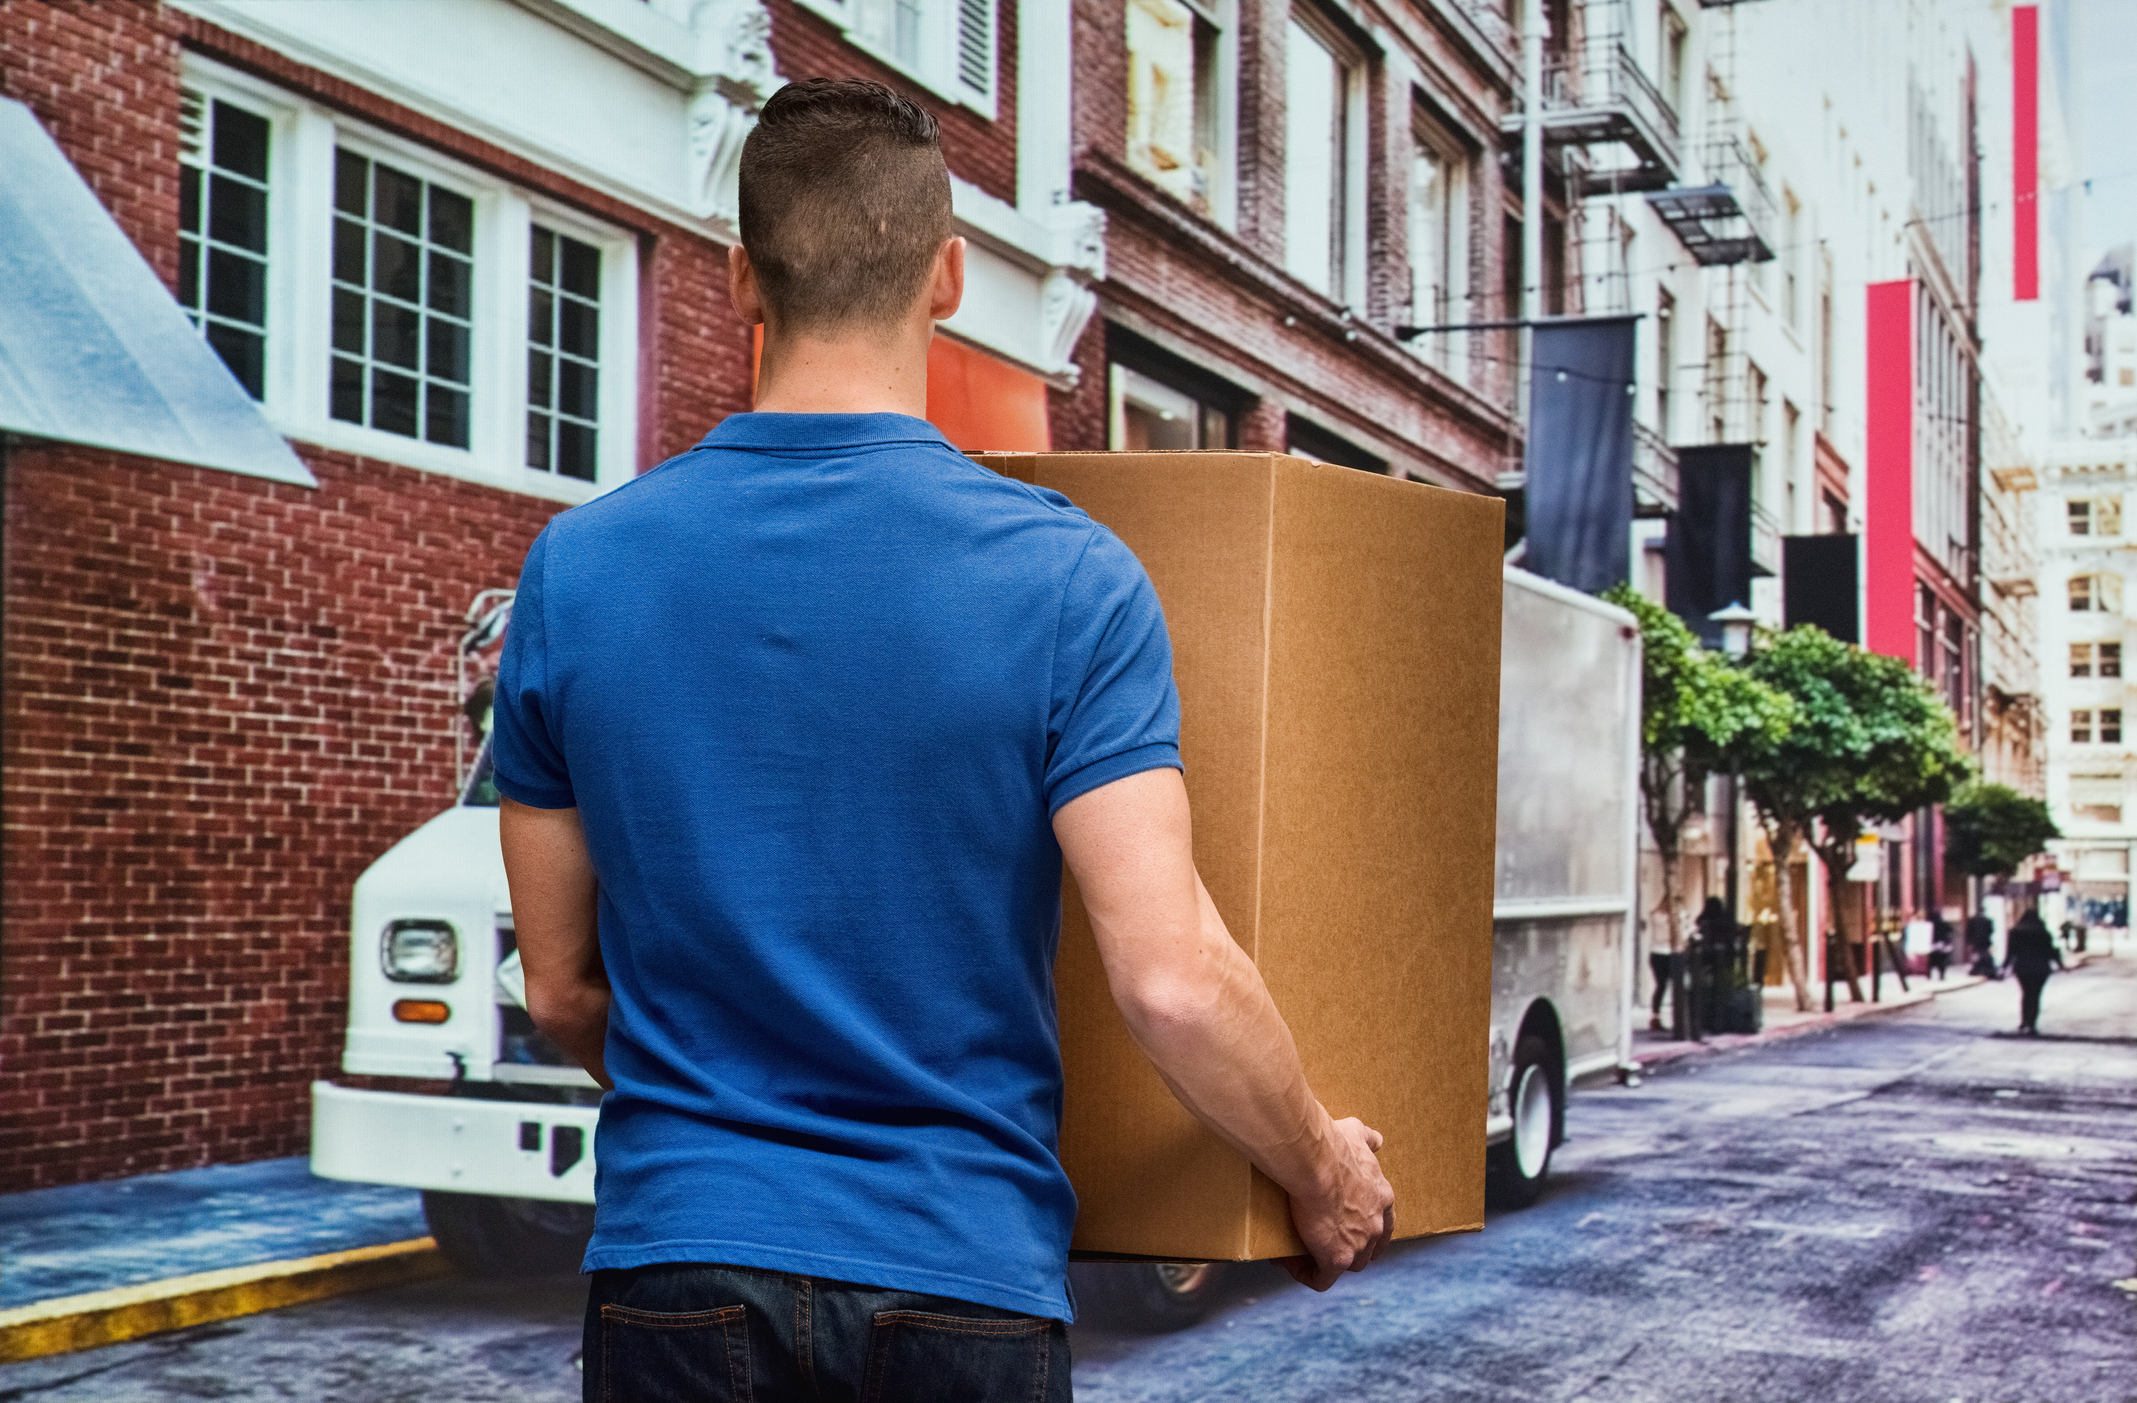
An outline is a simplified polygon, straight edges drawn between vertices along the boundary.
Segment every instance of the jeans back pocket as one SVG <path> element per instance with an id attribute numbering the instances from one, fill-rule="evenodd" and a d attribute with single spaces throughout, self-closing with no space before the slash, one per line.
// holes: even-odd
<path id="1" fill-rule="evenodd" d="M 876 1313 L 861 1403 L 1065 1403 L 1070 1396 L 1066 1333 L 1058 1321 L 1039 1318 L 976 1318 L 903 1310 Z"/>
<path id="2" fill-rule="evenodd" d="M 613 1304 L 600 1306 L 601 1403 L 750 1403 L 752 1390 L 747 1311 L 741 1304 L 704 1311 L 680 1313 L 654 1312 Z"/>

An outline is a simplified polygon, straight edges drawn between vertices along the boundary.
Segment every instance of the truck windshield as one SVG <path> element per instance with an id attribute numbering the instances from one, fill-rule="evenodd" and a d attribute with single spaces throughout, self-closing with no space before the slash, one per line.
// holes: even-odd
<path id="1" fill-rule="evenodd" d="M 494 778 L 494 767 L 490 742 L 484 741 L 459 802 L 464 806 L 498 807 L 500 801 Z"/>

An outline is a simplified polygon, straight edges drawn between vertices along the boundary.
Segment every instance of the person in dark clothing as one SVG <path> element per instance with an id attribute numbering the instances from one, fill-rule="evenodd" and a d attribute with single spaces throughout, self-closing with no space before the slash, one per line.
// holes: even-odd
<path id="1" fill-rule="evenodd" d="M 1927 960 L 1931 976 L 1940 980 L 1946 979 L 1955 944 L 1955 934 L 1952 925 L 1939 912 L 1931 916 L 1931 938 Z"/>
<path id="2" fill-rule="evenodd" d="M 1993 955 L 1994 923 L 1987 915 L 1978 913 L 1966 919 L 1965 938 L 1971 962 L 1969 973 L 1986 978 L 1998 977 Z"/>
<path id="3" fill-rule="evenodd" d="M 1650 1031 L 1660 1031 L 1663 1027 L 1661 1014 L 1664 1001 L 1669 992 L 1678 956 L 1673 952 L 1665 950 L 1650 950 L 1649 955 L 1650 969 L 1654 985 L 1652 1000 Z"/>
<path id="4" fill-rule="evenodd" d="M 2062 955 L 2051 934 L 2036 912 L 2029 910 L 2010 931 L 2004 968 L 2017 976 L 2021 987 L 2021 1032 L 2037 1035 L 2041 994 L 2052 968 L 2063 968 Z"/>

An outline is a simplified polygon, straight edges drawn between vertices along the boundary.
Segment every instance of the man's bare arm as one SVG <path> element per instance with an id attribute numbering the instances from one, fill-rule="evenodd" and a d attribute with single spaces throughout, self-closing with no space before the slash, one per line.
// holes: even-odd
<path id="1" fill-rule="evenodd" d="M 1231 938 L 1193 865 L 1188 801 L 1180 773 L 1167 767 L 1133 775 L 1079 796 L 1057 811 L 1053 827 L 1084 901 L 1113 996 L 1132 1035 L 1181 1102 L 1290 1194 L 1293 1220 L 1312 1257 L 1285 1263 L 1298 1280 L 1324 1291 L 1345 1271 L 1363 1269 L 1391 1238 L 1393 1193 L 1373 1156 L 1382 1137 L 1355 1119 L 1334 1121 L 1309 1088 L 1290 1033 L 1252 962 Z"/>
<path id="2" fill-rule="evenodd" d="M 516 938 L 524 972 L 527 1008 L 536 1026 L 583 1066 L 604 1089 L 614 1089 L 604 1067 L 604 1048 L 611 993 L 599 952 L 597 913 L 598 882 L 576 809 L 539 809 L 501 797 L 500 834 L 510 890 Z"/>

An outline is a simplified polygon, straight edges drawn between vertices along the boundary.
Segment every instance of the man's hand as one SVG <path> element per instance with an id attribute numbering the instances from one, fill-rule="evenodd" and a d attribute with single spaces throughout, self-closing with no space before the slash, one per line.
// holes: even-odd
<path id="1" fill-rule="evenodd" d="M 1359 1271 L 1376 1259 L 1391 1241 L 1394 1226 L 1393 1191 L 1373 1154 L 1384 1143 L 1381 1135 L 1354 1117 L 1330 1123 L 1336 1147 L 1329 1156 L 1330 1175 L 1324 1187 L 1312 1196 L 1291 1195 L 1292 1220 L 1310 1255 L 1283 1259 L 1280 1263 L 1295 1279 L 1317 1291 L 1327 1291 L 1345 1271 Z"/>
<path id="2" fill-rule="evenodd" d="M 1168 768 L 1137 773 L 1079 796 L 1056 812 L 1054 829 L 1084 902 L 1110 989 L 1131 1034 L 1181 1103 L 1290 1195 L 1294 1223 L 1311 1256 L 1284 1263 L 1296 1278 L 1320 1291 L 1374 1259 L 1393 1235 L 1392 1190 L 1373 1155 L 1382 1137 L 1355 1119 L 1334 1121 L 1309 1088 L 1293 1039 L 1254 964 L 1232 939 L 1193 865 L 1188 801 L 1180 773 Z"/>

